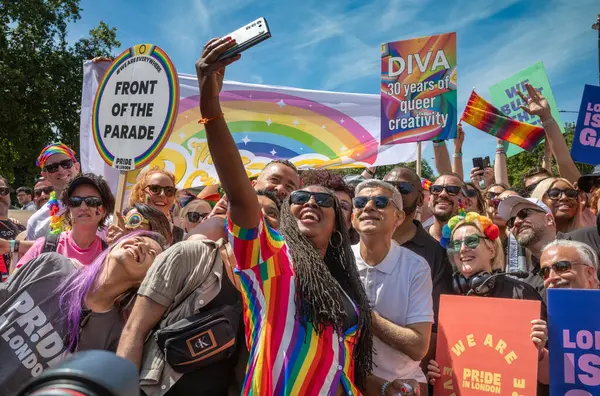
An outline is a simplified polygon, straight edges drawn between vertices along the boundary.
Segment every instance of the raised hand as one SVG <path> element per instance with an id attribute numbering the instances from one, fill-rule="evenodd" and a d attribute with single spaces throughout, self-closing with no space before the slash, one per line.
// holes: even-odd
<path id="1" fill-rule="evenodd" d="M 480 188 L 480 183 L 483 178 L 484 174 L 484 170 L 481 169 L 477 167 L 478 168 L 472 168 L 471 172 L 470 173 L 470 179 L 477 188 Z"/>
<path id="2" fill-rule="evenodd" d="M 552 117 L 551 110 L 548 102 L 541 92 L 529 84 L 525 84 L 529 97 L 528 99 L 521 91 L 516 91 L 526 105 L 519 106 L 526 112 L 531 115 L 539 116 L 542 121 Z"/>
<path id="3" fill-rule="evenodd" d="M 455 137 L 454 142 L 454 152 L 461 152 L 465 137 L 465 134 L 461 123 L 458 124 L 456 139 Z"/>
<path id="4" fill-rule="evenodd" d="M 531 340 L 533 341 L 537 348 L 540 354 L 541 354 L 545 346 L 548 339 L 548 332 L 547 323 L 543 320 L 538 319 L 531 321 L 532 327 L 530 335 Z"/>
<path id="5" fill-rule="evenodd" d="M 486 188 L 494 184 L 495 177 L 494 176 L 494 169 L 489 167 L 486 167 L 483 172 L 483 177 L 484 183 Z"/>
<path id="6" fill-rule="evenodd" d="M 225 70 L 226 66 L 240 59 L 240 54 L 217 62 L 217 58 L 224 52 L 235 45 L 237 42 L 229 37 L 223 38 L 215 38 L 211 40 L 205 45 L 200 59 L 195 63 L 201 96 L 201 103 L 217 97 L 222 89 Z"/>

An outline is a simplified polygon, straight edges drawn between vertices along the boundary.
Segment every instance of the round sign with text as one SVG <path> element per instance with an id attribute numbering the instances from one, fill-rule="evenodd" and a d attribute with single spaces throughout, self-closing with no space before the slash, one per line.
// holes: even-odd
<path id="1" fill-rule="evenodd" d="M 175 68 L 166 53 L 158 47 L 151 44 L 138 44 L 120 54 L 113 62 L 99 84 L 94 103 L 92 119 L 92 129 L 96 147 L 100 155 L 107 164 L 122 171 L 128 171 L 141 168 L 150 163 L 167 142 L 176 120 L 179 101 L 179 85 Z"/>

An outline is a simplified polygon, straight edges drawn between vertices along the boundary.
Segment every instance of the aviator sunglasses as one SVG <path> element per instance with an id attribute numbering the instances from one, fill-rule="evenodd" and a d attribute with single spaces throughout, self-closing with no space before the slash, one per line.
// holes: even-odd
<path id="1" fill-rule="evenodd" d="M 64 169 L 70 169 L 74 166 L 74 161 L 70 159 L 67 159 L 56 163 L 45 165 L 44 170 L 50 173 L 56 173 L 58 170 L 59 166 L 63 168 Z"/>
<path id="2" fill-rule="evenodd" d="M 327 193 L 319 192 L 312 192 L 302 190 L 294 191 L 290 196 L 290 204 L 303 205 L 310 201 L 313 196 L 317 205 L 323 208 L 328 208 L 333 207 L 334 203 L 334 198 L 331 194 Z"/>

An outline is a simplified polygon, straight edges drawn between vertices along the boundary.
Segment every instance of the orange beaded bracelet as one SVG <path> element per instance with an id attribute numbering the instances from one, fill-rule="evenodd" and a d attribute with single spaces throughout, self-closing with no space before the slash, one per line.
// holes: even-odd
<path id="1" fill-rule="evenodd" d="M 207 118 L 202 118 L 197 122 L 200 124 L 206 124 L 219 118 L 224 116 L 224 114 L 222 113 L 218 115 L 213 117 Z"/>

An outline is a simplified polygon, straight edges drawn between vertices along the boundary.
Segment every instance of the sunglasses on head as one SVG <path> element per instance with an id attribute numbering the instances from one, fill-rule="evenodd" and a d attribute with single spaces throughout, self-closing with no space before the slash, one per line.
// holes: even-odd
<path id="1" fill-rule="evenodd" d="M 479 246 L 481 239 L 489 239 L 489 238 L 475 234 L 466 237 L 462 240 L 450 240 L 447 246 L 447 251 L 452 254 L 456 254 L 460 251 L 463 244 L 471 249 L 475 249 Z"/>
<path id="2" fill-rule="evenodd" d="M 140 213 L 134 210 L 131 210 L 127 215 L 123 217 L 124 223 L 125 228 L 131 230 L 137 229 L 138 228 L 145 224 L 149 224 L 149 221 L 143 217 Z"/>
<path id="3" fill-rule="evenodd" d="M 59 166 L 63 168 L 64 169 L 70 169 L 74 166 L 74 161 L 70 159 L 68 159 L 55 163 L 45 165 L 44 170 L 50 173 L 54 173 L 58 171 Z"/>
<path id="4" fill-rule="evenodd" d="M 164 195 L 167 197 L 173 197 L 177 193 L 177 189 L 176 187 L 168 186 L 152 185 L 148 185 L 146 188 L 148 192 L 152 195 L 160 195 L 164 190 Z"/>
<path id="5" fill-rule="evenodd" d="M 513 228 L 516 218 L 523 220 L 530 216 L 531 214 L 536 213 L 541 213 L 541 212 L 530 208 L 526 208 L 517 212 L 516 216 L 511 218 L 507 221 L 506 225 L 509 229 Z"/>
<path id="6" fill-rule="evenodd" d="M 334 203 L 334 198 L 331 194 L 322 192 L 312 192 L 302 190 L 294 191 L 290 196 L 290 204 L 303 205 L 310 201 L 313 196 L 317 205 L 323 208 L 328 208 L 333 207 Z"/>
<path id="7" fill-rule="evenodd" d="M 0 196 L 5 196 L 9 194 L 10 193 L 10 189 L 7 187 L 0 187 Z"/>
<path id="8" fill-rule="evenodd" d="M 72 197 L 68 199 L 68 206 L 71 207 L 75 208 L 76 207 L 80 207 L 85 201 L 86 206 L 95 208 L 99 207 L 103 205 L 103 202 L 101 198 L 97 197 L 90 196 L 88 197 Z"/>
<path id="9" fill-rule="evenodd" d="M 402 195 L 407 195 L 411 194 L 414 190 L 414 187 L 412 183 L 408 182 L 402 182 L 388 181 L 388 183 L 395 187 Z"/>
<path id="10" fill-rule="evenodd" d="M 436 195 L 442 194 L 440 193 L 445 190 L 449 196 L 454 196 L 458 195 L 461 191 L 461 187 L 457 186 L 453 186 L 449 185 L 445 186 L 439 185 L 432 185 L 429 190 L 431 194 Z"/>
<path id="11" fill-rule="evenodd" d="M 555 273 L 560 274 L 568 271 L 572 269 L 573 265 L 580 264 L 578 263 L 572 263 L 566 260 L 562 260 L 564 261 L 559 261 L 552 264 L 553 265 L 541 267 L 538 274 L 544 280 L 548 279 L 550 274 L 550 269 L 554 270 Z M 586 264 L 581 264 L 584 265 Z"/>
<path id="12" fill-rule="evenodd" d="M 546 193 L 549 198 L 553 200 L 559 200 L 563 193 L 567 198 L 572 199 L 576 199 L 578 196 L 578 191 L 572 188 L 563 189 L 553 188 L 549 190 Z"/>
<path id="13" fill-rule="evenodd" d="M 369 201 L 373 201 L 376 208 L 379 209 L 383 209 L 387 207 L 391 203 L 395 204 L 391 197 L 383 196 L 368 197 L 362 196 L 358 196 L 353 199 L 353 204 L 356 209 L 364 209 Z"/>
<path id="14" fill-rule="evenodd" d="M 209 213 L 189 212 L 186 215 L 189 222 L 196 223 L 198 223 L 202 221 L 207 217 Z"/>
<path id="15" fill-rule="evenodd" d="M 41 193 L 48 195 L 54 191 L 54 187 L 50 187 L 45 187 L 33 190 L 36 197 L 39 197 L 43 194 Z"/>

